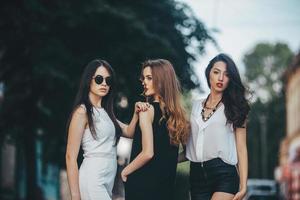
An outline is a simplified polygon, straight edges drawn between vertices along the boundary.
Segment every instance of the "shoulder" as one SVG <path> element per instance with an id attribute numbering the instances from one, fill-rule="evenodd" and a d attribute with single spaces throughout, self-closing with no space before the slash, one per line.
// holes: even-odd
<path id="1" fill-rule="evenodd" d="M 88 120 L 87 112 L 85 106 L 84 106 L 78 105 L 80 106 L 77 106 L 74 110 L 72 114 L 71 120 L 72 122 L 78 124 L 76 125 L 81 124 L 86 124 Z"/>
<path id="2" fill-rule="evenodd" d="M 154 106 L 150 104 L 149 108 L 145 111 L 139 112 L 139 118 L 142 119 L 153 119 L 154 113 Z"/>
<path id="3" fill-rule="evenodd" d="M 82 105 L 77 106 L 77 108 L 75 108 L 73 113 L 79 115 L 84 115 L 84 117 L 87 113 L 86 108 L 84 104 L 80 104 Z"/>

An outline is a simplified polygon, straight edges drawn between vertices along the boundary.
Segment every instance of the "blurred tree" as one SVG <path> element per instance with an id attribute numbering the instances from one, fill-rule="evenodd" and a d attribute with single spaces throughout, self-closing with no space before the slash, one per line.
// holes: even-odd
<path id="1" fill-rule="evenodd" d="M 185 89 L 195 88 L 200 82 L 190 79 L 194 72 L 190 62 L 195 59 L 195 54 L 203 53 L 205 42 L 210 41 L 214 42 L 203 25 L 185 4 L 169 0 L 152 1 L 148 0 L 141 1 L 125 0 L 121 1 L 113 0 L 63 1 L 31 0 L 27 1 L 5 0 L 1 2 L 0 11 L 0 80 L 5 85 L 4 99 L 0 108 L 0 142 L 5 134 L 12 135 L 19 147 L 24 150 L 27 188 L 27 199 L 34 200 L 36 191 L 36 156 L 35 141 L 38 135 L 45 143 L 46 160 L 63 165 L 64 161 L 66 131 L 65 126 L 84 65 L 91 60 L 98 57 L 108 60 L 116 70 L 119 89 L 119 97 L 125 96 L 129 102 L 127 109 L 118 107 L 117 114 L 121 120 L 127 120 L 131 114 L 133 102 L 137 100 L 140 89 L 138 80 L 140 62 L 150 58 L 165 58 L 171 61 Z"/>
<path id="2" fill-rule="evenodd" d="M 251 111 L 249 115 L 248 133 L 249 161 L 249 174 L 251 178 L 273 178 L 275 165 L 276 167 L 278 160 L 279 141 L 285 134 L 285 99 L 283 83 L 283 74 L 290 62 L 293 56 L 292 52 L 286 44 L 280 43 L 273 44 L 265 43 L 259 43 L 248 53 L 243 58 L 246 68 L 246 76 L 247 82 L 253 92 Z"/>

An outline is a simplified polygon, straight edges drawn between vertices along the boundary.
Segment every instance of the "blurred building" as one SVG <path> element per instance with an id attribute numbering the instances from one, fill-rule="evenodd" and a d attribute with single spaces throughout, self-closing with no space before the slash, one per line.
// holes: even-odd
<path id="1" fill-rule="evenodd" d="M 279 161 L 279 165 L 275 172 L 275 178 L 279 181 L 282 195 L 284 199 L 295 200 L 300 200 L 300 52 L 294 59 L 292 63 L 288 68 L 285 75 L 286 85 L 285 92 L 286 90 L 286 125 L 287 123 L 286 132 L 286 137 L 282 140 L 280 148 Z"/>
<path id="2" fill-rule="evenodd" d="M 24 155 L 24 151 L 20 145 L 16 145 L 12 139 L 8 136 L 6 136 L 3 143 L 0 148 L 0 200 L 26 200 L 26 176 Z M 60 179 L 58 178 L 60 171 L 59 166 L 52 164 L 47 164 L 42 160 L 43 146 L 42 142 L 38 139 L 36 139 L 36 162 L 37 168 L 36 172 L 37 180 L 37 189 L 36 198 L 40 200 L 51 200 L 64 199 L 60 197 Z M 64 195 L 69 199 L 70 199 L 68 195 Z"/>
<path id="3" fill-rule="evenodd" d="M 0 198 L 6 200 L 15 198 L 14 193 L 16 185 L 15 181 L 16 159 L 15 160 L 16 153 L 16 149 L 15 145 L 12 144 L 9 137 L 5 137 L 3 144 L 0 149 L 1 154 L 0 155 L 0 164 L 1 162 L 0 169 L 1 173 L 0 174 L 1 178 L 0 185 Z"/>

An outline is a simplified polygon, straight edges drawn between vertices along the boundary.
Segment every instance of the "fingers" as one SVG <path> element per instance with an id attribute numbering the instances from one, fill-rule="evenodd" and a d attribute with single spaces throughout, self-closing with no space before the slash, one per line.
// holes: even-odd
<path id="1" fill-rule="evenodd" d="M 139 102 L 137 106 L 138 106 L 140 112 L 141 111 L 146 111 L 148 107 L 146 104 L 147 103 Z"/>
<path id="2" fill-rule="evenodd" d="M 121 177 L 123 182 L 126 182 L 127 180 L 127 176 L 126 176 L 122 173 L 121 172 Z"/>
<path id="3" fill-rule="evenodd" d="M 124 170 L 124 168 L 121 173 L 121 178 L 123 182 L 126 182 L 127 180 L 127 176 Z"/>
<path id="4" fill-rule="evenodd" d="M 137 102 L 135 105 L 136 108 L 135 109 L 137 113 L 142 111 L 143 112 L 147 111 L 150 106 L 150 104 L 149 103 L 141 102 Z"/>
<path id="5" fill-rule="evenodd" d="M 233 200 L 241 200 L 242 198 L 240 197 L 244 196 L 239 192 L 234 196 Z"/>

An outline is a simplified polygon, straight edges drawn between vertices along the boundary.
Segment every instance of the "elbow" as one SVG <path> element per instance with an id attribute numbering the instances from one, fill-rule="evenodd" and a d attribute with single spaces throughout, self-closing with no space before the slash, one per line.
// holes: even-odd
<path id="1" fill-rule="evenodd" d="M 66 153 L 65 156 L 65 158 L 66 162 L 70 160 L 71 158 L 70 154 Z"/>
<path id="2" fill-rule="evenodd" d="M 77 162 L 77 160 L 78 159 L 74 158 L 75 157 L 69 154 L 67 152 L 65 156 L 66 166 L 69 167 L 67 166 L 74 162 Z"/>
<path id="3" fill-rule="evenodd" d="M 122 134 L 123 137 L 132 139 L 131 134 L 132 133 L 125 131 L 127 132 L 123 132 L 123 136 Z"/>
<path id="4" fill-rule="evenodd" d="M 66 166 L 67 168 L 70 162 L 71 158 L 69 154 L 66 154 L 65 157 Z"/>
<path id="5" fill-rule="evenodd" d="M 152 159 L 154 155 L 154 153 L 152 150 L 151 152 L 149 151 L 150 152 L 145 152 L 144 155 L 145 160 L 147 160 L 147 161 Z"/>
<path id="6" fill-rule="evenodd" d="M 135 133 L 131 130 L 127 128 L 128 129 L 123 130 L 122 132 L 122 136 L 127 138 L 131 138 L 132 140 L 133 136 L 133 133 Z"/>
<path id="7" fill-rule="evenodd" d="M 127 133 L 126 134 L 128 138 L 133 138 L 134 132 L 136 130 L 127 128 L 127 132 L 126 130 Z"/>

